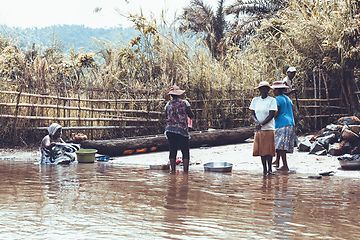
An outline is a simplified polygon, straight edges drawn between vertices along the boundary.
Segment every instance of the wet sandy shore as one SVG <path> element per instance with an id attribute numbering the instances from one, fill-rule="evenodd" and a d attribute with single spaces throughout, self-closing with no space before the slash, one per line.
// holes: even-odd
<path id="1" fill-rule="evenodd" d="M 252 151 L 253 143 L 252 139 L 248 139 L 245 143 L 205 148 L 190 149 L 191 161 L 190 171 L 203 171 L 203 164 L 210 162 L 226 161 L 233 164 L 233 170 L 238 172 L 245 171 L 255 174 L 262 174 L 262 167 L 260 157 L 252 157 Z M 295 174 L 300 177 L 307 177 L 310 175 L 316 175 L 323 172 L 334 171 L 334 175 L 343 177 L 360 178 L 360 170 L 345 170 L 341 169 L 339 162 L 336 156 L 320 156 L 309 154 L 306 152 L 300 152 L 296 149 L 293 154 L 288 154 L 288 164 L 290 168 L 290 174 Z M 149 168 L 150 165 L 157 164 L 166 164 L 168 161 L 168 152 L 155 152 L 149 153 L 115 157 L 107 163 L 112 164 L 133 165 L 134 167 Z M 39 156 L 40 152 L 36 149 L 0 149 L 0 160 L 23 160 L 30 161 L 35 163 L 39 161 Z M 182 171 L 181 166 L 178 171 Z M 179 150 L 179 156 L 182 156 Z"/>

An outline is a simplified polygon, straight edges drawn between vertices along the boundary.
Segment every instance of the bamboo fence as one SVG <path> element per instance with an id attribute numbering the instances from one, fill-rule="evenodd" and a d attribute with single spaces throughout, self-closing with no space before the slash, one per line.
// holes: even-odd
<path id="1" fill-rule="evenodd" d="M 3 128 L 3 141 L 13 142 L 19 139 L 26 145 L 32 142 L 38 142 L 46 133 L 47 128 L 51 123 L 56 122 L 62 125 L 65 139 L 71 139 L 74 134 L 81 132 L 87 135 L 89 139 L 105 139 L 162 133 L 166 123 L 164 111 L 164 107 L 168 99 L 162 98 L 158 91 L 151 92 L 147 91 L 136 91 L 147 94 L 137 95 L 145 98 L 117 98 L 116 94 L 104 94 L 113 98 L 90 99 L 78 97 L 66 97 L 17 91 L 0 91 L 0 123 Z M 339 91 L 328 87 L 325 75 L 320 71 L 313 77 L 313 86 L 302 86 L 299 97 L 294 100 L 294 114 L 298 130 L 303 131 L 314 129 L 321 129 L 326 124 L 336 121 L 340 117 L 350 114 L 348 107 L 343 105 L 343 100 Z M 228 96 L 234 96 L 230 98 L 188 99 L 195 114 L 195 118 L 193 122 L 194 130 L 204 130 L 210 128 L 230 128 L 248 126 L 252 124 L 249 107 L 252 97 L 241 89 L 230 89 Z M 187 91 L 187 95 L 192 96 L 205 96 L 205 93 Z"/>

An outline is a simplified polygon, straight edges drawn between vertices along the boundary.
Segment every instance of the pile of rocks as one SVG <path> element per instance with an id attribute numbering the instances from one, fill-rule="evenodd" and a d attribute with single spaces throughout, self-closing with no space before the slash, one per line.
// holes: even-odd
<path id="1" fill-rule="evenodd" d="M 360 120 L 355 115 L 350 117 L 346 117 L 340 118 L 336 124 L 332 124 L 328 125 L 320 131 L 318 135 L 309 135 L 305 137 L 303 141 L 300 142 L 298 147 L 299 151 L 309 152 L 309 154 L 324 155 L 329 154 L 335 156 L 339 156 L 345 154 L 360 154 Z"/>

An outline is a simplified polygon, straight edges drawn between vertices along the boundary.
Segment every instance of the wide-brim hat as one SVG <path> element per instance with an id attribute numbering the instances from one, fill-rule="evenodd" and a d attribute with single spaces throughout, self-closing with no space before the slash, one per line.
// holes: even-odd
<path id="1" fill-rule="evenodd" d="M 272 84 L 272 88 L 274 89 L 279 88 L 277 89 L 284 88 L 282 89 L 289 88 L 284 82 L 280 81 L 276 81 Z"/>
<path id="2" fill-rule="evenodd" d="M 294 67 L 289 67 L 287 70 L 287 72 L 296 72 L 296 68 Z"/>
<path id="3" fill-rule="evenodd" d="M 172 85 L 174 86 L 170 87 L 168 95 L 177 95 L 179 96 L 184 94 L 185 92 L 185 90 L 180 90 L 180 88 L 176 85 Z"/>
<path id="4" fill-rule="evenodd" d="M 271 91 L 272 89 L 272 88 L 268 82 L 266 81 L 261 81 L 258 86 L 258 87 L 253 88 L 257 90 L 261 87 L 269 87 Z"/>

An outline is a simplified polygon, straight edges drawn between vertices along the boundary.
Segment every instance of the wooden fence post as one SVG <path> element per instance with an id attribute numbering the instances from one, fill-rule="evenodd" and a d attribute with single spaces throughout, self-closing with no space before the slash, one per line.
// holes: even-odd
<path id="1" fill-rule="evenodd" d="M 321 71 L 322 71 L 319 65 L 319 69 L 318 72 L 319 70 L 318 82 L 319 90 L 318 88 L 319 95 L 318 93 L 318 98 L 321 99 L 321 90 L 322 92 L 321 87 Z M 320 100 L 319 105 L 319 115 L 323 114 L 322 113 L 322 107 L 321 109 L 322 104 Z M 323 122 L 323 120 L 322 122 L 323 118 L 320 118 L 320 129 L 322 128 Z"/>
<path id="2" fill-rule="evenodd" d="M 316 76 L 315 71 L 316 73 L 316 69 L 314 66 L 313 72 L 313 76 L 314 92 L 314 99 L 317 99 L 317 91 Z M 316 106 L 317 108 L 317 104 L 316 100 L 314 104 L 315 108 L 314 110 L 315 118 L 315 122 L 314 120 L 315 126 L 315 130 L 317 127 L 317 120 L 316 116 L 317 112 Z"/>

